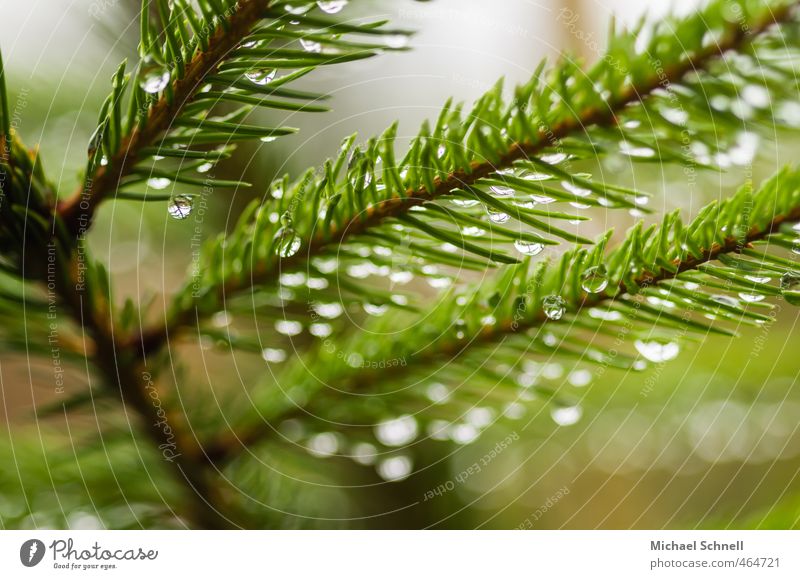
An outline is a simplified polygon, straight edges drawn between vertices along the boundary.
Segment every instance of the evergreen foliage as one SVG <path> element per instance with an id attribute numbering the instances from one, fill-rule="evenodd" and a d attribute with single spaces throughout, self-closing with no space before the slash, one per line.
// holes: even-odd
<path id="1" fill-rule="evenodd" d="M 800 305 L 800 271 L 792 256 L 800 253 L 800 170 L 788 166 L 757 187 L 746 182 L 735 195 L 704 207 L 693 217 L 674 211 L 652 226 L 641 222 L 619 237 L 612 230 L 592 241 L 580 225 L 602 211 L 647 214 L 650 193 L 609 183 L 597 161 L 611 157 L 692 171 L 717 170 L 752 160 L 754 138 L 792 125 L 781 105 L 797 99 L 800 42 L 796 1 L 713 0 L 697 14 L 611 33 L 607 54 L 588 66 L 568 57 L 540 65 L 529 81 L 507 92 L 500 81 L 471 107 L 448 100 L 435 122 L 425 122 L 404 153 L 400 152 L 397 123 L 375 138 L 347 137 L 333 158 L 293 179 L 287 175 L 267 185 L 230 231 L 208 241 L 165 312 L 114 301 L 113 280 L 85 247 L 99 205 L 123 199 L 167 204 L 173 218 L 190 216 L 194 197 L 251 185 L 213 177 L 215 163 L 233 155 L 240 140 L 269 141 L 294 132 L 292 127 L 258 125 L 249 116 L 258 108 L 324 114 L 326 96 L 297 89 L 293 83 L 319 68 L 404 49 L 410 33 L 383 22 L 346 20 L 319 3 L 256 0 L 142 0 L 140 60 L 131 74 L 121 63 L 90 142 L 81 188 L 60 196 L 46 176 L 37 150 L 28 150 L 11 127 L 5 75 L 0 60 L 0 322 L 0 347 L 45 356 L 53 354 L 52 318 L 64 311 L 55 340 L 64 363 L 91 364 L 97 383 L 40 415 L 93 410 L 104 447 L 129 449 L 115 472 L 88 443 L 39 471 L 0 475 L 0 491 L 18 494 L 22 479 L 74 480 L 76 467 L 95 478 L 65 506 L 50 491 L 26 498 L 26 509 L 3 522 L 9 527 L 37 515 L 58 526 L 59 514 L 91 501 L 100 513 L 119 508 L 121 495 L 138 504 L 115 519 L 120 526 L 163 525 L 168 515 L 146 505 L 164 502 L 195 527 L 284 524 L 264 507 L 268 491 L 295 505 L 291 491 L 263 489 L 272 482 L 262 457 L 313 472 L 317 454 L 339 454 L 366 463 L 397 445 L 374 431 L 376 424 L 393 424 L 412 438 L 422 429 L 434 440 L 470 441 L 493 416 L 513 417 L 532 396 L 547 399 L 564 422 L 580 412 L 572 400 L 536 383 L 537 357 L 580 359 L 601 375 L 610 369 L 637 370 L 675 357 L 674 343 L 714 333 L 733 335 L 741 324 L 769 324 L 774 300 Z M 247 393 L 215 392 L 225 423 L 206 400 L 185 398 L 172 384 L 170 345 L 185 336 L 265 356 L 270 374 Z M 213 324 L 220 312 L 270 328 L 279 341 L 308 331 L 291 360 L 254 330 Z M 251 494 L 248 500 L 220 491 L 222 480 L 234 480 Z M 138 431 L 118 426 L 121 407 L 142 419 Z M 439 294 L 434 304 L 409 281 L 422 279 Z M 175 197 L 158 192 L 172 182 L 190 191 Z M 360 328 L 346 321 L 345 311 L 367 319 Z M 136 476 L 139 462 L 146 465 L 147 479 Z M 453 396 L 448 385 L 470 383 Z"/>

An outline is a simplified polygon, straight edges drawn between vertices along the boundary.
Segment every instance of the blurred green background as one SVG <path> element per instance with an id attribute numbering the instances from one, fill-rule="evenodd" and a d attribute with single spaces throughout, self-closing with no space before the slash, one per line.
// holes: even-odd
<path id="1" fill-rule="evenodd" d="M 781 302 L 778 323 L 759 328 L 742 327 L 739 340 L 715 337 L 683 344 L 678 359 L 634 375 L 612 370 L 597 378 L 587 378 L 584 367 L 538 360 L 532 370 L 546 383 L 581 403 L 583 418 L 573 425 L 557 425 L 545 401 L 530 400 L 522 417 L 494 422 L 478 439 L 461 445 L 427 439 L 412 446 L 413 473 L 403 481 L 387 482 L 370 466 L 342 458 L 301 457 L 278 446 L 261 449 L 262 468 L 231 464 L 224 493 L 249 493 L 243 508 L 258 510 L 264 526 L 335 528 L 369 527 L 502 528 L 723 528 L 800 526 L 800 408 L 797 310 Z M 615 10 L 628 25 L 648 8 L 656 18 L 664 3 L 571 1 L 486 3 L 473 0 L 441 0 L 426 2 L 364 2 L 347 8 L 389 18 L 398 26 L 417 30 L 412 51 L 320 70 L 306 81 L 307 88 L 332 93 L 334 113 L 289 116 L 285 122 L 302 128 L 298 135 L 243 149 L 217 172 L 220 177 L 245 175 L 253 189 L 214 195 L 203 226 L 204 236 L 225 230 L 250 198 L 262 196 L 274 176 L 288 171 L 294 176 L 335 152 L 341 138 L 355 131 L 371 136 L 399 118 L 403 135 L 412 136 L 423 119 L 433 117 L 449 95 L 469 102 L 503 75 L 509 85 L 528 78 L 541 58 L 565 49 L 593 60 L 593 44 L 572 35 L 555 17 L 563 7 L 581 16 L 578 24 L 601 47 L 609 13 Z M 98 402 L 94 411 L 36 420 L 32 409 L 54 399 L 50 363 L 18 354 L 0 353 L 3 433 L 0 437 L 0 522 L 4 528 L 56 527 L 93 528 L 181 527 L 184 523 L 168 505 L 180 504 L 179 492 L 147 444 L 131 436 L 129 423 L 136 419 Z M 27 144 L 40 144 L 48 173 L 65 195 L 75 188 L 99 107 L 120 59 L 135 57 L 137 3 L 40 0 L 26 4 L 0 0 L 0 37 L 12 99 L 20 109 L 19 131 Z M 158 310 L 181 280 L 190 259 L 191 224 L 168 219 L 164 205 L 120 202 L 106 205 L 89 240 L 94 256 L 108 264 L 117 282 L 119 297 L 153 295 Z M 754 165 L 701 175 L 694 188 L 686 190 L 680 169 L 620 171 L 612 164 L 600 167 L 606 178 L 654 192 L 651 207 L 659 214 L 679 207 L 689 216 L 710 200 L 727 194 L 751 172 L 756 182 L 797 157 L 796 141 L 790 134 L 760 142 Z M 184 396 L 209 396 L 209 388 L 242 388 L 265 374 L 264 362 L 258 356 L 206 351 L 187 343 L 175 349 L 184 373 L 177 378 Z M 613 226 L 619 233 L 634 222 L 634 216 L 602 213 L 589 224 L 591 236 Z M 77 367 L 68 374 L 67 390 L 84 389 L 92 380 Z M 679 2 L 678 10 L 690 10 L 695 2 Z"/>

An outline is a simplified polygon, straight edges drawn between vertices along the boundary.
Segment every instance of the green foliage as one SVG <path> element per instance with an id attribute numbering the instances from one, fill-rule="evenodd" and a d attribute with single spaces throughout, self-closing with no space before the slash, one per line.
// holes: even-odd
<path id="1" fill-rule="evenodd" d="M 79 458 L 104 492 L 74 499 L 102 510 L 117 508 L 117 490 L 145 502 L 173 504 L 196 526 L 283 524 L 266 514 L 247 515 L 266 492 L 295 507 L 302 501 L 249 452 L 277 455 L 285 471 L 315 476 L 323 487 L 334 473 L 318 473 L 313 455 L 346 455 L 365 465 L 398 445 L 375 432 L 375 424 L 393 424 L 413 437 L 421 424 L 433 440 L 470 441 L 496 415 L 514 416 L 535 395 L 550 401 L 566 422 L 578 412 L 573 401 L 538 383 L 534 358 L 582 360 L 598 374 L 614 369 L 638 371 L 676 356 L 678 343 L 713 333 L 733 335 L 739 325 L 772 322 L 771 300 L 800 304 L 800 274 L 794 261 L 800 217 L 800 171 L 784 168 L 754 192 L 750 184 L 685 221 L 677 210 L 655 225 L 636 224 L 617 242 L 611 230 L 592 242 L 580 225 L 601 210 L 647 214 L 648 192 L 609 183 L 598 160 L 681 166 L 690 172 L 751 163 L 758 134 L 769 135 L 785 120 L 780 108 L 797 97 L 800 41 L 795 1 L 713 1 L 694 15 L 612 34 L 607 54 L 589 66 L 567 57 L 539 67 L 531 79 L 507 94 L 500 81 L 470 108 L 448 100 L 436 121 L 424 124 L 403 155 L 398 151 L 398 124 L 361 144 L 351 135 L 329 161 L 293 180 L 287 175 L 275 181 L 246 209 L 230 232 L 209 241 L 157 323 L 147 307 L 115 303 L 111 276 L 88 254 L 85 243 L 96 210 L 105 200 L 169 201 L 169 214 L 181 220 L 191 214 L 193 194 L 249 185 L 213 177 L 214 164 L 233 155 L 238 141 L 272 139 L 295 132 L 290 126 L 259 126 L 249 116 L 256 108 L 323 113 L 325 96 L 297 90 L 293 83 L 316 69 L 403 48 L 407 33 L 378 22 L 358 23 L 317 13 L 304 4 L 254 0 L 142 1 L 140 59 L 132 75 L 120 64 L 89 145 L 83 186 L 70 197 L 60 196 L 46 178 L 37 150 L 27 151 L 11 128 L 3 68 L 0 61 L 1 200 L 0 209 L 0 344 L 5 350 L 53 355 L 52 319 L 63 311 L 73 322 L 56 333 L 60 362 L 92 363 L 100 385 L 74 395 L 60 406 L 40 409 L 41 417 L 103 407 L 105 420 L 91 436 L 127 448 L 139 441 L 113 423 L 122 407 L 140 416 L 148 447 L 165 453 L 140 459 L 159 473 L 149 481 L 118 482 L 90 452 Z M 205 342 L 264 356 L 271 376 L 246 393 L 213 392 L 226 411 L 226 428 L 205 399 L 184 399 L 167 369 L 172 341 L 191 332 Z M 165 507 L 111 517 L 118 526 L 179 524 Z M 57 509 L 52 496 L 26 497 L 27 511 L 2 516 L 8 526 Z M 276 328 L 265 344 L 252 327 L 241 330 L 213 323 L 212 313 Z M 244 504 L 218 490 L 219 470 L 257 497 Z M 76 476 L 67 463 L 48 466 L 60 481 Z M 190 189 L 178 198 L 157 192 L 173 182 Z M 278 370 L 289 337 L 300 351 Z M 24 488 L 5 476 L 0 491 L 18 495 Z M 358 318 L 360 329 L 344 321 L 345 310 Z M 414 277 L 437 291 L 412 289 Z M 482 283 L 468 284 L 471 271 L 485 275 Z M 32 462 L 32 475 L 43 481 L 41 466 Z M 469 384 L 453 395 L 448 384 Z M 47 524 L 68 523 L 50 515 Z M 136 461 L 121 466 L 133 473 Z"/>

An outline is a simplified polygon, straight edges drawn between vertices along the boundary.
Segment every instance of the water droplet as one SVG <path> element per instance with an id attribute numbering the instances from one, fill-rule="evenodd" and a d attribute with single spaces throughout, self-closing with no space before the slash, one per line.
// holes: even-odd
<path id="1" fill-rule="evenodd" d="M 514 243 L 515 249 L 523 255 L 532 256 L 538 255 L 544 248 L 543 244 L 535 242 L 531 242 L 523 240 L 515 240 Z"/>
<path id="2" fill-rule="evenodd" d="M 531 195 L 531 199 L 534 203 L 538 204 L 545 205 L 552 203 L 556 201 L 554 198 L 548 196 L 542 195 Z"/>
<path id="3" fill-rule="evenodd" d="M 322 49 L 322 46 L 320 42 L 313 40 L 305 39 L 301 38 L 300 43 L 302 47 L 306 52 L 315 53 L 320 53 Z"/>
<path id="4" fill-rule="evenodd" d="M 759 302 L 765 299 L 765 295 L 758 294 L 738 293 L 739 297 L 744 301 L 748 303 L 752 303 Z"/>
<path id="5" fill-rule="evenodd" d="M 431 383 L 426 391 L 426 395 L 433 403 L 438 404 L 446 402 L 449 398 L 451 394 L 448 388 L 444 384 L 438 383 Z"/>
<path id="6" fill-rule="evenodd" d="M 739 307 L 739 302 L 734 298 L 730 296 L 724 295 L 712 295 L 710 299 L 715 302 L 724 305 L 732 307 Z"/>
<path id="7" fill-rule="evenodd" d="M 351 458 L 356 462 L 363 465 L 369 465 L 374 464 L 377 454 L 377 450 L 373 444 L 362 442 L 354 445 L 351 451 Z"/>
<path id="8" fill-rule="evenodd" d="M 314 303 L 311 308 L 320 316 L 327 319 L 334 319 L 340 316 L 344 310 L 343 306 L 337 302 L 333 302 L 329 303 Z"/>
<path id="9" fill-rule="evenodd" d="M 404 480 L 411 474 L 412 466 L 412 462 L 410 458 L 406 456 L 395 456 L 381 461 L 378 465 L 376 470 L 383 479 L 391 482 Z"/>
<path id="10" fill-rule="evenodd" d="M 214 166 L 214 164 L 210 162 L 206 162 L 208 163 L 204 163 L 197 167 L 196 171 L 199 173 L 203 174 L 209 172 Z"/>
<path id="11" fill-rule="evenodd" d="M 607 287 L 608 281 L 606 269 L 602 264 L 598 266 L 590 267 L 584 273 L 581 280 L 581 288 L 588 293 L 600 293 Z"/>
<path id="12" fill-rule="evenodd" d="M 651 147 L 637 146 L 632 145 L 626 141 L 622 141 L 620 145 L 620 152 L 624 155 L 632 157 L 636 157 L 647 158 L 655 156 L 655 152 Z"/>
<path id="13" fill-rule="evenodd" d="M 549 295 L 544 298 L 542 302 L 543 311 L 548 318 L 552 320 L 558 320 L 562 317 L 566 310 L 566 301 L 560 295 Z"/>
<path id="14" fill-rule="evenodd" d="M 525 171 L 521 173 L 520 177 L 525 180 L 530 181 L 542 181 L 551 180 L 552 176 L 546 173 L 535 172 L 531 171 Z"/>
<path id="15" fill-rule="evenodd" d="M 438 289 L 442 289 L 452 286 L 452 279 L 448 277 L 441 276 L 427 279 L 429 285 L 433 288 Z"/>
<path id="16" fill-rule="evenodd" d="M 139 73 L 139 85 L 144 91 L 150 94 L 155 94 L 160 92 L 166 87 L 170 80 L 170 73 L 168 69 L 154 60 L 150 57 L 146 57 L 142 62 Z"/>
<path id="17" fill-rule="evenodd" d="M 408 35 L 402 34 L 392 34 L 384 36 L 384 42 L 387 47 L 394 49 L 400 49 L 406 47 L 408 44 L 409 39 Z"/>
<path id="18" fill-rule="evenodd" d="M 461 229 L 461 234 L 465 236 L 472 237 L 479 237 L 485 235 L 486 230 L 482 228 L 474 226 L 466 226 Z"/>
<path id="19" fill-rule="evenodd" d="M 634 344 L 636 349 L 643 357 L 652 362 L 657 363 L 664 362 L 676 358 L 680 350 L 679 346 L 676 342 L 652 340 L 648 341 L 636 340 Z"/>
<path id="20" fill-rule="evenodd" d="M 266 362 L 273 363 L 281 363 L 287 359 L 287 354 L 284 349 L 270 348 L 264 348 L 262 351 L 262 357 Z"/>
<path id="21" fill-rule="evenodd" d="M 454 205 L 462 207 L 472 207 L 478 204 L 478 200 L 472 199 L 463 199 L 455 198 L 450 200 Z"/>
<path id="22" fill-rule="evenodd" d="M 586 197 L 591 194 L 591 190 L 578 186 L 568 181 L 562 181 L 561 184 L 564 189 L 572 193 L 577 196 L 582 197 Z"/>
<path id="23" fill-rule="evenodd" d="M 377 317 L 383 316 L 387 312 L 389 308 L 389 304 L 379 304 L 364 303 L 362 306 L 365 312 L 369 315 Z"/>
<path id="24" fill-rule="evenodd" d="M 287 13 L 294 15 L 302 15 L 309 11 L 314 5 L 310 3 L 305 4 L 285 4 L 284 8 Z"/>
<path id="25" fill-rule="evenodd" d="M 334 14 L 338 13 L 348 4 L 348 0 L 318 0 L 317 5 L 321 11 L 330 14 Z"/>
<path id="26" fill-rule="evenodd" d="M 507 214 L 487 207 L 487 211 L 490 221 L 497 224 L 501 224 L 507 222 L 511 217 Z"/>
<path id="27" fill-rule="evenodd" d="M 416 438 L 418 431 L 418 427 L 416 419 L 410 415 L 403 415 L 396 418 L 379 423 L 375 428 L 375 436 L 381 443 L 387 446 L 401 446 L 409 443 Z"/>
<path id="28" fill-rule="evenodd" d="M 395 271 L 390 274 L 389 278 L 391 282 L 398 284 L 404 284 L 408 283 L 412 280 L 414 276 L 412 272 L 408 271 Z"/>
<path id="29" fill-rule="evenodd" d="M 515 193 L 514 189 L 504 186 L 491 185 L 490 189 L 496 196 L 501 197 L 507 197 L 511 196 Z"/>
<path id="30" fill-rule="evenodd" d="M 579 369 L 577 370 L 573 370 L 569 375 L 567 379 L 572 386 L 579 387 L 584 387 L 591 383 L 593 377 L 591 372 L 586 369 Z"/>
<path id="31" fill-rule="evenodd" d="M 258 85 L 266 85 L 275 78 L 276 73 L 276 69 L 262 69 L 245 72 L 245 77 L 252 82 Z"/>
<path id="32" fill-rule="evenodd" d="M 560 163 L 564 161 L 567 157 L 567 155 L 563 153 L 555 153 L 553 154 L 541 155 L 540 160 L 551 165 Z"/>
<path id="33" fill-rule="evenodd" d="M 170 200 L 167 209 L 170 216 L 177 220 L 182 220 L 187 218 L 191 213 L 193 209 L 193 198 L 189 195 L 177 195 Z"/>
<path id="34" fill-rule="evenodd" d="M 332 325 L 325 323 L 314 323 L 309 326 L 309 333 L 316 337 L 322 338 L 330 336 L 333 330 Z"/>
<path id="35" fill-rule="evenodd" d="M 576 424 L 582 416 L 582 409 L 578 405 L 574 406 L 565 406 L 553 408 L 551 411 L 551 418 L 560 426 L 567 426 Z"/>
<path id="36" fill-rule="evenodd" d="M 158 190 L 163 190 L 167 188 L 171 183 L 171 179 L 158 177 L 156 178 L 152 178 L 148 179 L 147 183 L 148 187 Z"/>
<path id="37" fill-rule="evenodd" d="M 280 320 L 275 323 L 275 328 L 278 333 L 288 336 L 295 336 L 301 333 L 303 329 L 303 327 L 301 323 L 297 321 L 287 320 Z"/>
<path id="38" fill-rule="evenodd" d="M 800 239 L 795 239 L 793 242 L 791 250 L 794 254 L 800 255 Z"/>
<path id="39" fill-rule="evenodd" d="M 277 231 L 273 239 L 274 243 L 275 251 L 280 257 L 290 257 L 296 254 L 300 248 L 302 242 L 293 227 L 292 220 L 287 211 L 281 218 L 282 227 Z"/>
<path id="40" fill-rule="evenodd" d="M 320 433 L 310 439 L 308 445 L 308 450 L 310 454 L 320 457 L 327 457 L 331 456 L 337 452 L 339 447 L 339 441 L 335 434 L 331 433 Z"/>
<path id="41" fill-rule="evenodd" d="M 764 86 L 750 84 L 744 87 L 741 92 L 741 98 L 749 105 L 755 108 L 767 108 L 770 103 L 770 95 L 768 90 Z"/>

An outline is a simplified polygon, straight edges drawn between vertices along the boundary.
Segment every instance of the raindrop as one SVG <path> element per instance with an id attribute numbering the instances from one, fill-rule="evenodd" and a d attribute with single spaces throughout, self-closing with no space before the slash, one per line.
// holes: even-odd
<path id="1" fill-rule="evenodd" d="M 316 337 L 322 338 L 330 336 L 333 330 L 332 325 L 325 323 L 314 323 L 309 326 L 309 333 Z"/>
<path id="2" fill-rule="evenodd" d="M 377 317 L 383 316 L 387 312 L 389 308 L 389 304 L 378 304 L 364 303 L 362 306 L 365 312 L 369 315 Z"/>
<path id="3" fill-rule="evenodd" d="M 214 164 L 210 162 L 207 162 L 197 167 L 196 171 L 199 173 L 206 173 L 211 170 L 214 166 Z"/>
<path id="4" fill-rule="evenodd" d="M 759 302 L 765 299 L 765 295 L 758 294 L 738 293 L 739 297 L 744 301 L 748 303 L 752 303 Z"/>
<path id="5" fill-rule="evenodd" d="M 501 224 L 506 222 L 509 220 L 510 216 L 504 212 L 496 211 L 490 208 L 487 208 L 487 212 L 489 216 L 490 221 L 497 224 Z"/>
<path id="6" fill-rule="evenodd" d="M 146 57 L 142 62 L 139 74 L 139 85 L 144 91 L 150 94 L 156 94 L 165 88 L 169 82 L 170 78 L 170 73 L 168 69 L 154 60 L 150 57 Z"/>
<path id="7" fill-rule="evenodd" d="M 451 200 L 454 205 L 462 207 L 472 207 L 478 204 L 478 200 L 472 199 L 461 199 L 455 198 Z"/>
<path id="8" fill-rule="evenodd" d="M 304 39 L 300 38 L 300 43 L 302 47 L 306 52 L 315 53 L 320 53 L 322 49 L 322 46 L 320 42 L 313 40 Z"/>
<path id="9" fill-rule="evenodd" d="M 602 264 L 598 266 L 590 267 L 584 273 L 581 280 L 581 288 L 588 293 L 600 293 L 607 287 L 608 281 L 606 269 Z"/>
<path id="10" fill-rule="evenodd" d="M 538 204 L 545 205 L 552 203 L 556 200 L 551 197 L 543 195 L 530 195 L 533 202 Z"/>
<path id="11" fill-rule="evenodd" d="M 795 239 L 793 242 L 791 251 L 795 254 L 800 255 L 800 237 L 799 239 Z"/>
<path id="12" fill-rule="evenodd" d="M 501 197 L 507 197 L 511 196 L 515 193 L 514 189 L 504 186 L 491 185 L 490 189 L 496 196 Z"/>
<path id="13" fill-rule="evenodd" d="M 320 316 L 327 319 L 334 319 L 340 316 L 344 310 L 343 306 L 337 302 L 333 302 L 331 303 L 316 303 L 312 305 L 313 310 Z"/>
<path id="14" fill-rule="evenodd" d="M 387 47 L 394 49 L 400 49 L 406 47 L 408 44 L 409 39 L 408 35 L 402 34 L 391 34 L 384 37 L 384 42 Z"/>
<path id="15" fill-rule="evenodd" d="M 414 276 L 412 272 L 406 271 L 395 271 L 390 274 L 389 278 L 391 282 L 399 284 L 404 284 L 408 283 L 412 280 Z"/>
<path id="16" fill-rule="evenodd" d="M 679 345 L 675 342 L 666 342 L 654 340 L 648 341 L 636 340 L 634 345 L 641 355 L 648 360 L 655 363 L 665 362 L 676 358 L 680 350 Z"/>
<path id="17" fill-rule="evenodd" d="M 448 277 L 441 276 L 427 279 L 428 284 L 433 288 L 438 289 L 443 289 L 452 286 L 452 279 Z"/>
<path id="18" fill-rule="evenodd" d="M 712 295 L 710 299 L 715 302 L 724 305 L 732 307 L 739 307 L 739 302 L 735 298 L 725 295 Z"/>
<path id="19" fill-rule="evenodd" d="M 338 13 L 348 4 L 348 0 L 318 0 L 317 5 L 319 9 L 326 13 L 330 14 L 334 14 Z"/>
<path id="20" fill-rule="evenodd" d="M 393 482 L 403 480 L 410 475 L 412 468 L 412 462 L 410 458 L 406 456 L 397 456 L 385 459 L 380 462 L 376 469 L 379 475 L 385 480 Z"/>
<path id="21" fill-rule="evenodd" d="M 579 421 L 582 416 L 582 409 L 578 406 L 567 406 L 565 407 L 556 407 L 551 410 L 551 417 L 559 426 L 566 426 L 573 425 Z"/>
<path id="22" fill-rule="evenodd" d="M 339 447 L 338 440 L 335 434 L 331 433 L 319 433 L 309 440 L 308 451 L 313 455 L 320 457 L 327 457 L 336 453 Z"/>
<path id="23" fill-rule="evenodd" d="M 296 254 L 300 248 L 302 242 L 293 227 L 292 220 L 287 211 L 281 218 L 282 227 L 277 231 L 273 239 L 275 251 L 280 257 L 290 257 Z"/>
<path id="24" fill-rule="evenodd" d="M 579 369 L 571 372 L 567 378 L 570 384 L 576 387 L 584 387 L 591 383 L 592 379 L 592 374 L 589 370 L 585 369 Z"/>
<path id="25" fill-rule="evenodd" d="M 543 244 L 535 242 L 531 242 L 523 240 L 515 240 L 514 243 L 515 249 L 523 255 L 532 256 L 538 255 L 544 248 Z"/>
<path id="26" fill-rule="evenodd" d="M 177 195 L 170 200 L 167 209 L 170 216 L 177 220 L 182 220 L 187 218 L 191 214 L 193 207 L 193 200 L 192 196 L 186 195 Z"/>
<path id="27" fill-rule="evenodd" d="M 552 176 L 546 173 L 542 173 L 530 171 L 525 171 L 520 175 L 522 179 L 529 181 L 544 181 L 552 179 Z"/>
<path id="28" fill-rule="evenodd" d="M 418 427 L 416 419 L 410 415 L 403 415 L 396 418 L 379 423 L 375 428 L 375 436 L 381 443 L 387 446 L 401 446 L 411 442 L 416 438 L 418 431 Z"/>
<path id="29" fill-rule="evenodd" d="M 148 187 L 158 190 L 163 190 L 167 188 L 171 183 L 171 179 L 165 178 L 157 177 L 159 178 L 152 178 L 148 179 L 147 183 Z"/>
<path id="30" fill-rule="evenodd" d="M 749 105 L 755 108 L 767 108 L 770 103 L 770 97 L 769 92 L 765 87 L 758 85 L 752 85 L 752 84 L 744 87 L 741 92 L 741 98 Z"/>
<path id="31" fill-rule="evenodd" d="M 278 333 L 288 336 L 295 336 L 301 333 L 303 328 L 302 324 L 298 321 L 286 320 L 280 320 L 275 323 L 275 328 Z"/>
<path id="32" fill-rule="evenodd" d="M 626 141 L 622 141 L 620 145 L 620 152 L 626 156 L 647 158 L 655 156 L 655 152 L 651 147 L 638 146 L 634 146 Z"/>
<path id="33" fill-rule="evenodd" d="M 427 387 L 426 394 L 428 399 L 437 404 L 445 402 L 449 399 L 451 393 L 445 384 L 438 383 L 433 383 Z"/>
<path id="34" fill-rule="evenodd" d="M 555 154 L 542 155 L 539 160 L 549 164 L 557 164 L 563 161 L 567 158 L 567 155 L 563 153 L 553 153 Z"/>
<path id="35" fill-rule="evenodd" d="M 369 443 L 362 442 L 354 445 L 351 452 L 351 458 L 356 462 L 363 465 L 369 465 L 374 464 L 377 453 L 375 446 Z"/>
<path id="36" fill-rule="evenodd" d="M 273 363 L 281 363 L 287 359 L 287 354 L 284 349 L 270 348 L 264 348 L 261 353 L 262 357 L 266 362 Z"/>
<path id="37" fill-rule="evenodd" d="M 245 73 L 245 77 L 252 82 L 258 85 L 265 85 L 274 79 L 276 73 L 276 69 L 262 69 L 258 70 L 250 71 Z"/>
<path id="38" fill-rule="evenodd" d="M 302 4 L 298 5 L 292 4 L 285 4 L 284 7 L 285 11 L 293 15 L 303 15 L 311 9 L 313 5 L 309 3 L 310 4 Z"/>
<path id="39" fill-rule="evenodd" d="M 566 310 L 566 301 L 561 296 L 555 295 L 549 295 L 544 298 L 542 302 L 543 311 L 548 318 L 552 320 L 558 320 L 562 317 Z"/>
<path id="40" fill-rule="evenodd" d="M 561 184 L 564 189 L 572 193 L 577 196 L 582 197 L 586 197 L 591 194 L 591 190 L 578 186 L 568 181 L 562 181 Z"/>
<path id="41" fill-rule="evenodd" d="M 486 232 L 486 230 L 479 227 L 473 226 L 466 226 L 461 229 L 462 235 L 470 237 L 478 237 L 483 236 Z"/>

